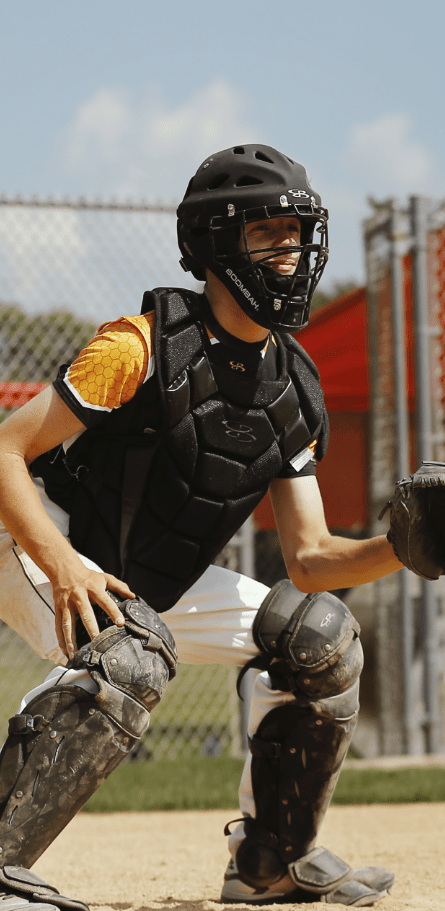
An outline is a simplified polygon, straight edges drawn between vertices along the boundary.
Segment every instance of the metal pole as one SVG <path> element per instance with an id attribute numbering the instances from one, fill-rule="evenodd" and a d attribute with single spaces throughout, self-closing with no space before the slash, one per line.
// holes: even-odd
<path id="1" fill-rule="evenodd" d="M 395 401 L 397 460 L 397 473 L 398 477 L 406 476 L 409 472 L 409 436 L 407 396 L 406 337 L 404 295 L 400 243 L 403 237 L 401 219 L 401 214 L 395 202 L 392 200 L 390 213 L 391 269 L 391 286 L 392 308 Z"/>
<path id="2" fill-rule="evenodd" d="M 413 196 L 411 200 L 411 215 L 413 242 L 413 297 L 416 415 L 416 452 L 418 464 L 433 459 L 433 448 L 430 364 L 431 360 L 430 343 L 431 330 L 429 322 L 427 257 L 427 222 L 429 207 L 429 202 L 425 197 Z M 423 626 L 424 678 L 426 751 L 431 754 L 439 751 L 440 713 L 438 687 L 437 658 L 437 608 L 436 587 L 434 583 L 422 580 L 421 606 Z"/>
<path id="3" fill-rule="evenodd" d="M 240 548 L 240 560 L 239 564 L 241 573 L 251 578 L 254 578 L 255 572 L 254 549 L 254 527 L 253 518 L 251 515 L 241 527 L 236 538 Z"/>
<path id="4" fill-rule="evenodd" d="M 254 528 L 252 515 L 250 516 L 243 525 L 238 533 L 238 537 L 240 550 L 240 569 L 241 573 L 253 579 L 255 573 L 254 558 Z M 241 708 L 241 717 L 240 721 L 241 729 L 241 747 L 244 753 L 248 753 L 248 741 L 247 732 L 248 720 L 252 698 L 254 685 L 257 673 L 254 669 L 247 671 L 241 684 L 240 691 L 242 697 Z"/>
<path id="5" fill-rule="evenodd" d="M 409 474 L 410 461 L 409 456 L 409 435 L 407 395 L 406 336 L 401 241 L 404 235 L 401 214 L 396 203 L 392 200 L 390 205 L 391 283 L 394 371 L 394 395 L 397 478 L 403 478 Z M 403 724 L 403 735 L 405 751 L 411 755 L 414 751 L 413 739 L 412 684 L 411 670 L 413 661 L 414 641 L 413 606 L 409 593 L 409 571 L 403 568 L 400 573 L 400 599 L 402 634 Z"/>

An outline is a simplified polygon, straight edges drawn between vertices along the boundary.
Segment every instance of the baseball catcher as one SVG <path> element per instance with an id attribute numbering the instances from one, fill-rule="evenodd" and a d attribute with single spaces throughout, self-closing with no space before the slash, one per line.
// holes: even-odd
<path id="1" fill-rule="evenodd" d="M 38 879 L 29 868 L 148 728 L 149 718 L 180 662 L 258 667 L 249 723 L 250 751 L 240 785 L 240 820 L 229 831 L 230 858 L 221 900 L 254 904 L 316 901 L 354 906 L 373 905 L 392 886 L 393 874 L 382 868 L 354 868 L 317 844 L 317 836 L 356 725 L 362 653 L 358 625 L 345 604 L 328 591 L 350 588 L 397 571 L 401 565 L 385 535 L 358 542 L 329 534 L 315 470 L 327 450 L 329 425 L 317 368 L 293 336 L 309 319 L 312 298 L 328 258 L 328 213 L 300 163 L 268 146 L 243 143 L 207 157 L 192 178 L 177 212 L 181 266 L 203 284 L 199 291 L 164 286 L 144 293 L 141 312 L 105 323 L 72 364 L 62 364 L 52 385 L 0 426 L 0 617 L 55 666 L 45 681 L 23 698 L 0 756 L 0 890 L 12 911 L 32 903 L 44 908 L 86 908 Z M 273 588 L 213 564 L 216 557 L 269 489 L 289 578 Z"/>

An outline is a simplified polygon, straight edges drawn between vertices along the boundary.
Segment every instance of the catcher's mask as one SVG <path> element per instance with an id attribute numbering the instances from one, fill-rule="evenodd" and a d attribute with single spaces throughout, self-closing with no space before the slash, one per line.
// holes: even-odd
<path id="1" fill-rule="evenodd" d="M 205 280 L 206 268 L 216 275 L 229 291 L 246 314 L 258 325 L 281 332 L 298 329 L 307 325 L 313 293 L 321 277 L 328 257 L 327 210 L 322 207 L 320 197 L 310 186 L 304 167 L 271 147 L 251 144 L 229 148 L 206 159 L 190 182 L 183 200 L 178 208 L 178 241 L 182 256 L 181 266 L 201 281 Z M 277 246 L 250 250 L 246 228 L 249 223 L 269 219 L 298 217 L 301 227 L 300 244 L 285 247 L 288 254 L 300 254 L 292 275 L 282 275 L 270 263 L 277 255 Z M 319 242 L 313 243 L 314 230 L 320 234 Z"/>

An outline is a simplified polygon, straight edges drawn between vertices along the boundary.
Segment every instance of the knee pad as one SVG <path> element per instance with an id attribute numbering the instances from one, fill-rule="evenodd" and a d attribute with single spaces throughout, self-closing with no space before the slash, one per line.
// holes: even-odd
<path id="1" fill-rule="evenodd" d="M 125 757 L 148 727 L 150 711 L 159 701 L 176 668 L 176 651 L 173 637 L 161 618 L 139 598 L 119 604 L 126 619 L 124 627 L 109 626 L 76 653 L 69 666 L 87 669 L 99 688 L 95 697 L 74 685 L 54 685 L 41 692 L 17 715 L 10 720 L 8 737 L 0 754 L 0 849 L 1 863 L 31 866 L 100 785 Z"/>
<path id="2" fill-rule="evenodd" d="M 176 648 L 172 634 L 160 616 L 140 598 L 119 603 L 125 618 L 125 627 L 109 626 L 94 639 L 81 647 L 67 666 L 78 669 L 86 668 L 99 689 L 95 699 L 102 711 L 115 721 L 123 730 L 132 736 L 140 738 L 148 726 L 150 712 L 159 702 L 170 679 L 175 676 L 177 659 Z"/>
<path id="3" fill-rule="evenodd" d="M 289 580 L 282 580 L 273 587 L 261 605 L 255 618 L 252 630 L 254 640 L 260 652 L 243 670 L 251 666 L 267 670 L 271 678 L 273 688 L 284 691 L 299 692 L 311 699 L 323 699 L 347 691 L 359 677 L 363 666 L 363 655 L 359 637 L 360 627 L 346 605 L 338 598 L 328 592 L 309 594 L 303 598 Z"/>

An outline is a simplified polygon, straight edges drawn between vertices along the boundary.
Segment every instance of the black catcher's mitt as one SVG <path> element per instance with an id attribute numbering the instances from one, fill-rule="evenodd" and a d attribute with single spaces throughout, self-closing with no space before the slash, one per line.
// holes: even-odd
<path id="1" fill-rule="evenodd" d="M 397 482 L 393 500 L 388 502 L 379 517 L 380 520 L 390 506 L 390 529 L 387 536 L 398 559 L 409 569 L 418 575 L 428 580 L 434 580 L 445 573 L 445 462 L 423 462 L 421 467 L 413 475 Z"/>

